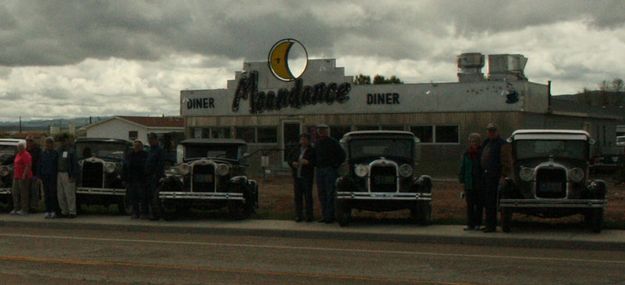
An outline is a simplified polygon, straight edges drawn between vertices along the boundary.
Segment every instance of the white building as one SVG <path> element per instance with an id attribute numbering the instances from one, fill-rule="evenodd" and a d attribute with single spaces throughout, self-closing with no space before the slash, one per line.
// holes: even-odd
<path id="1" fill-rule="evenodd" d="M 170 134 L 174 136 L 182 135 L 184 132 L 184 122 L 183 118 L 177 117 L 153 117 L 131 116 L 116 116 L 109 119 L 97 122 L 93 124 L 84 127 L 86 131 L 86 137 L 93 138 L 112 138 L 128 140 L 132 141 L 138 139 L 146 143 L 148 133 L 153 132 L 161 135 Z"/>

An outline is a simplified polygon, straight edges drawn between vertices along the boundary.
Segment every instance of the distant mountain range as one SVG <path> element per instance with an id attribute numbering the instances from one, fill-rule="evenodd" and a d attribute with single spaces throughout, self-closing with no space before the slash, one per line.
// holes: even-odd
<path id="1" fill-rule="evenodd" d="M 37 120 L 23 120 L 21 123 L 23 131 L 48 131 L 51 125 L 52 126 L 63 128 L 67 128 L 69 124 L 73 124 L 77 128 L 93 123 L 110 118 L 110 117 L 81 117 L 77 118 L 59 119 Z M 18 131 L 20 127 L 19 121 L 0 121 L 0 132 Z"/>

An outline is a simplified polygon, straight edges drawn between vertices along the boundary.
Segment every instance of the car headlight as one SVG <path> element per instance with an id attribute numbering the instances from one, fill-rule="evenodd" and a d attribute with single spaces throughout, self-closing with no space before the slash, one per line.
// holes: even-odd
<path id="1" fill-rule="evenodd" d="M 574 182 L 578 183 L 582 181 L 584 179 L 585 175 L 584 170 L 580 168 L 573 168 L 568 171 L 568 175 L 570 179 Z"/>
<path id="2" fill-rule="evenodd" d="M 230 167 L 228 165 L 224 164 L 218 164 L 216 167 L 216 173 L 221 176 L 229 175 L 228 174 L 230 170 Z"/>
<path id="3" fill-rule="evenodd" d="M 360 177 L 364 177 L 367 176 L 369 170 L 367 165 L 362 164 L 358 164 L 357 166 L 356 164 L 354 171 L 356 175 Z"/>
<path id="4" fill-rule="evenodd" d="M 529 167 L 521 167 L 519 174 L 520 179 L 527 182 L 532 181 L 534 178 L 534 169 Z"/>
<path id="5" fill-rule="evenodd" d="M 404 177 L 408 177 L 412 176 L 413 172 L 413 168 L 408 164 L 402 164 L 399 168 L 399 172 L 400 176 Z"/>
<path id="6" fill-rule="evenodd" d="M 84 163 L 84 160 L 80 160 L 78 163 L 79 166 L 82 167 Z"/>
<path id="7" fill-rule="evenodd" d="M 108 173 L 113 173 L 116 169 L 116 164 L 112 162 L 106 162 L 104 165 L 104 170 Z"/>
<path id="8" fill-rule="evenodd" d="M 9 169 L 7 169 L 9 168 L 5 166 L 0 168 L 0 176 L 4 177 L 9 175 L 10 173 Z"/>
<path id="9" fill-rule="evenodd" d="M 176 167 L 177 173 L 181 175 L 186 175 L 190 173 L 190 167 L 189 165 L 185 163 L 181 163 Z"/>
<path id="10" fill-rule="evenodd" d="M 347 176 L 349 173 L 349 164 L 344 162 L 344 163 L 341 164 L 337 171 L 338 175 L 341 176 Z"/>

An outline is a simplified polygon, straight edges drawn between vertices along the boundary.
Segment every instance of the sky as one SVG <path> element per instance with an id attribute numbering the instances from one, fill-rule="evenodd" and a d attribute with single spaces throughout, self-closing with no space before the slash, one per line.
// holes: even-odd
<path id="1" fill-rule="evenodd" d="M 244 61 L 266 60 L 268 51 L 275 42 L 283 38 L 296 38 L 306 46 L 310 58 L 336 58 L 338 66 L 344 66 L 347 75 L 368 74 L 396 75 L 407 83 L 457 81 L 456 55 L 465 52 L 480 52 L 485 54 L 520 53 L 529 58 L 524 74 L 533 82 L 545 83 L 551 79 L 553 94 L 575 93 L 585 87 L 596 88 L 599 81 L 625 77 L 625 1 L 590 1 L 586 0 L 538 1 L 453 1 L 449 0 L 415 1 L 183 1 L 116 1 L 0 0 L 0 120 L 37 119 L 116 115 L 179 115 L 179 90 L 225 88 L 227 80 L 233 79 L 235 71 L 241 70 Z"/>

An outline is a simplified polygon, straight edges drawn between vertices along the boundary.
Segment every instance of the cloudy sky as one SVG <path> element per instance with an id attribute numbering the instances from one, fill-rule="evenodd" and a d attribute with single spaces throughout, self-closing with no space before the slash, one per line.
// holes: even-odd
<path id="1" fill-rule="evenodd" d="M 546 1 L 298 1 L 58 1 L 2 0 L 0 4 L 0 119 L 77 117 L 119 114 L 146 115 L 178 115 L 179 90 L 222 88 L 246 60 L 263 60 L 272 44 L 280 39 L 290 37 L 300 40 L 307 48 L 311 58 L 336 58 L 349 74 L 395 74 L 406 82 L 456 81 L 455 56 L 463 52 L 478 51 L 484 53 L 521 53 L 529 58 L 525 74 L 534 82 L 552 80 L 554 94 L 573 93 L 585 87 L 596 87 L 600 80 L 625 77 L 625 1 Z"/>

